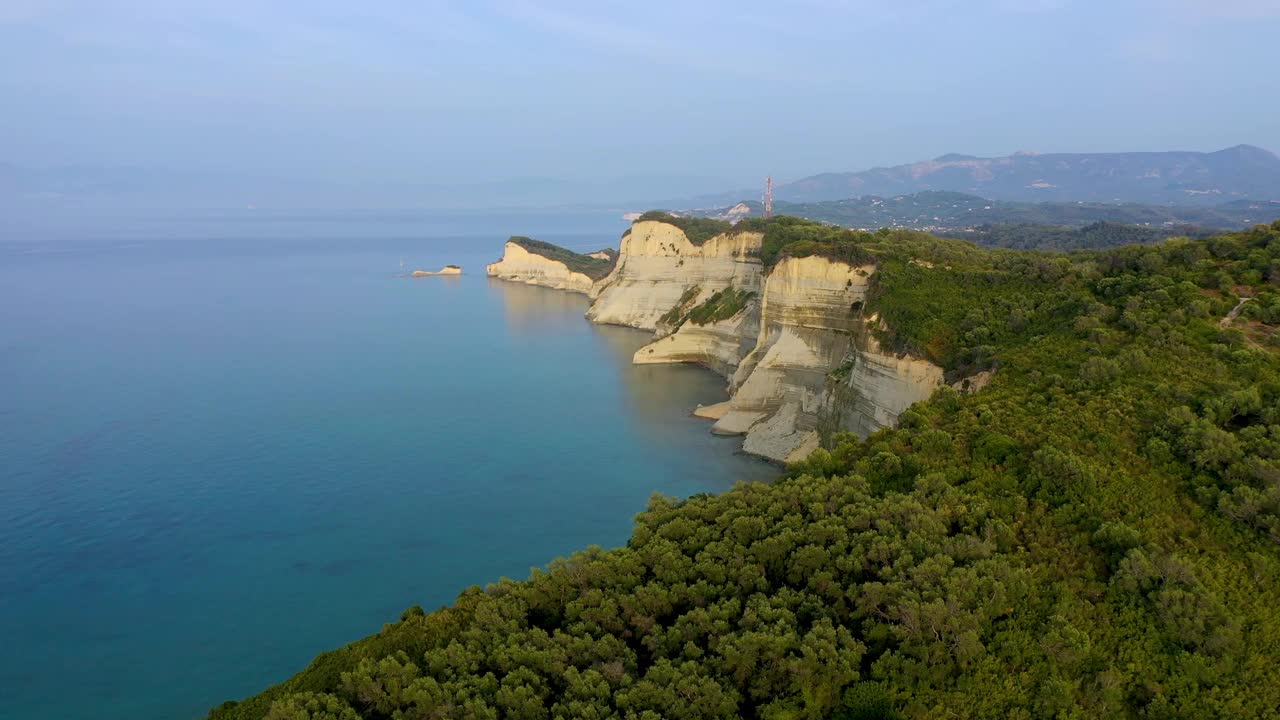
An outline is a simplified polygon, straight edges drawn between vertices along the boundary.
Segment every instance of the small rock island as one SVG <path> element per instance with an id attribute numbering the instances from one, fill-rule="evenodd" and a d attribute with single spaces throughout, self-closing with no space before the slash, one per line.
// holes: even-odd
<path id="1" fill-rule="evenodd" d="M 416 270 L 411 273 L 411 277 L 421 277 L 445 275 L 458 275 L 462 274 L 462 270 L 460 266 L 454 265 L 447 265 L 437 271 Z"/>

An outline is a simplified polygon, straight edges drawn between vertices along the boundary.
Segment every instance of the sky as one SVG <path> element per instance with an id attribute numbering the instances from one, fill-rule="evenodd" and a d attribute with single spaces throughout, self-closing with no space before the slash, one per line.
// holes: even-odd
<path id="1" fill-rule="evenodd" d="M 741 1 L 471 0 L 467 2 L 312 0 L 2 0 L 0 12 L 0 162 L 30 168 L 140 168 L 365 183 L 474 183 L 513 178 L 686 180 L 709 191 L 755 185 L 766 173 L 784 181 L 823 171 L 844 171 L 916 161 L 948 152 L 1000 156 L 1015 151 L 1212 150 L 1247 142 L 1280 152 L 1280 78 L 1273 50 L 1280 33 L 1280 0 L 787 0 L 770 3 Z"/>

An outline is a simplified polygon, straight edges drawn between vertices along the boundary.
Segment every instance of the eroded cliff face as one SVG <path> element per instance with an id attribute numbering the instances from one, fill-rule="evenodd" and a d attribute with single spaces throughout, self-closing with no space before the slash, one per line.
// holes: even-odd
<path id="1" fill-rule="evenodd" d="M 592 321 L 666 332 L 670 331 L 670 326 L 660 328 L 662 317 L 680 304 L 693 306 L 703 302 L 715 292 L 731 286 L 753 292 L 760 288 L 762 266 L 755 254 L 760 248 L 763 236 L 754 232 L 728 233 L 715 236 L 700 245 L 693 244 L 678 227 L 659 221 L 642 221 L 634 224 L 629 234 L 623 238 L 617 263 L 610 275 L 600 282 L 592 294 L 596 299 L 586 316 Z"/>
<path id="2" fill-rule="evenodd" d="M 727 377 L 730 401 L 697 409 L 695 414 L 715 421 L 711 432 L 744 436 L 743 451 L 781 462 L 799 461 L 842 430 L 864 435 L 895 424 L 899 415 L 912 404 L 928 398 L 944 380 L 943 369 L 925 360 L 884 350 L 874 338 L 878 318 L 865 312 L 864 303 L 876 269 L 874 265 L 852 265 L 818 256 L 783 259 L 766 274 L 757 256 L 764 236 L 755 232 L 726 233 L 695 246 L 676 226 L 660 221 L 637 222 L 623 240 L 616 266 L 606 278 L 592 284 L 585 274 L 573 279 L 565 266 L 533 255 L 510 243 L 502 261 L 490 266 L 490 275 L 587 293 L 595 299 L 586 316 L 593 321 L 654 330 L 656 339 L 635 353 L 634 363 L 699 363 Z M 737 300 L 709 313 L 717 298 L 730 296 Z"/>
<path id="3" fill-rule="evenodd" d="M 866 317 L 863 307 L 875 265 L 855 266 L 817 256 L 783 259 L 764 278 L 762 292 L 731 317 L 702 325 L 685 319 L 675 332 L 658 338 L 635 353 L 635 363 L 695 362 L 717 371 L 729 378 L 730 401 L 710 408 L 699 408 L 698 415 L 714 418 L 713 433 L 744 435 L 744 451 L 783 462 L 801 460 L 837 431 L 852 431 L 862 436 L 896 423 L 898 415 L 916 401 L 926 399 L 943 380 L 943 369 L 924 360 L 882 351 L 870 329 L 878 320 Z M 686 299 L 656 323 L 660 334 L 664 321 L 686 314 L 695 305 Z"/>
<path id="4" fill-rule="evenodd" d="M 846 431 L 865 436 L 882 428 L 896 425 L 899 415 L 913 404 L 927 399 L 944 381 L 943 369 L 927 360 L 883 351 L 871 331 L 879 320 L 871 315 L 855 338 L 854 349 L 833 374 L 826 411 L 819 416 L 819 428 L 825 442 L 833 432 Z M 980 379 L 982 383 L 989 382 L 990 373 L 984 373 Z M 969 390 L 958 383 L 956 389 Z"/>
<path id="5" fill-rule="evenodd" d="M 564 263 L 530 252 L 517 243 L 508 241 L 505 246 L 502 259 L 486 266 L 486 271 L 489 276 L 505 280 L 589 294 L 595 282 L 584 273 L 571 271 Z"/>
<path id="6" fill-rule="evenodd" d="M 633 359 L 636 364 L 668 363 L 696 363 L 707 367 L 728 378 L 733 376 L 742 360 L 755 347 L 755 339 L 758 334 L 760 314 L 759 301 L 753 297 L 741 311 L 730 318 L 704 324 L 685 322 L 674 332 L 660 337 L 636 352 Z"/>
<path id="7" fill-rule="evenodd" d="M 854 351 L 854 338 L 862 324 L 861 312 L 873 266 L 854 266 L 817 257 L 783 259 L 768 275 L 762 296 L 760 328 L 754 347 L 737 368 L 730 385 L 732 397 L 727 411 L 713 426 L 714 433 L 745 434 L 745 451 L 784 461 L 797 460 L 819 444 L 818 418 L 829 407 L 828 376 Z"/>

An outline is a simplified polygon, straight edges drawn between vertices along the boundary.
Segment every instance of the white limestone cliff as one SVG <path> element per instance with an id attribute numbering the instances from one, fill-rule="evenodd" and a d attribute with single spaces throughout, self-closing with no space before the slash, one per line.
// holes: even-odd
<path id="1" fill-rule="evenodd" d="M 682 303 L 695 307 L 717 291 L 731 286 L 751 292 L 759 291 L 762 265 L 756 256 L 763 238 L 759 232 L 731 232 L 715 236 L 700 245 L 691 242 L 679 227 L 660 221 L 640 221 L 633 225 L 629 234 L 623 238 L 618 260 L 612 272 L 600 282 L 592 293 L 595 300 L 586 316 L 594 322 L 658 330 L 662 316 Z M 697 291 L 693 296 L 685 295 L 695 287 Z"/>
<path id="2" fill-rule="evenodd" d="M 887 351 L 874 338 L 879 319 L 863 312 L 875 265 L 853 265 L 819 256 L 783 258 L 766 274 L 758 255 L 764 236 L 757 232 L 727 232 L 696 245 L 675 225 L 659 221 L 637 221 L 623 240 L 614 269 L 599 282 L 510 242 L 502 261 L 489 266 L 489 275 L 589 294 L 594 300 L 586 315 L 592 322 L 625 325 L 655 331 L 655 339 L 634 354 L 634 363 L 698 363 L 727 377 L 730 400 L 694 410 L 696 415 L 713 420 L 712 433 L 744 436 L 743 451 L 785 463 L 802 459 L 841 430 L 864 436 L 897 422 L 898 416 L 914 403 L 928 398 L 944 381 L 943 369 L 923 359 Z M 733 316 L 698 324 L 689 315 L 719 292 L 731 289 L 748 297 Z M 987 375 L 963 386 L 979 387 L 990 379 Z"/>
<path id="3" fill-rule="evenodd" d="M 508 241 L 505 246 L 503 256 L 500 261 L 486 265 L 486 271 L 489 276 L 505 280 L 582 293 L 589 293 L 596 281 L 583 273 L 570 270 L 563 262 L 551 259 L 530 251 L 516 242 Z"/>
<path id="4" fill-rule="evenodd" d="M 933 395 L 933 391 L 945 383 L 941 367 L 919 357 L 892 354 L 883 350 L 870 330 L 879 320 L 873 315 L 856 338 L 854 350 L 837 371 L 837 375 L 844 375 L 831 388 L 832 401 L 829 405 L 829 422 L 832 428 L 867 436 L 879 429 L 896 425 L 898 416 L 909 407 Z"/>
<path id="5" fill-rule="evenodd" d="M 702 416 L 714 415 L 713 433 L 745 435 L 743 451 L 783 462 L 801 460 L 838 429 L 865 435 L 895 423 L 899 414 L 915 402 L 925 399 L 943 382 L 943 369 L 925 360 L 884 352 L 875 340 L 864 317 L 863 306 L 875 265 L 854 266 L 816 256 L 783 259 L 765 278 L 762 297 L 731 318 L 703 326 L 686 321 L 675 333 L 658 339 L 636 352 L 635 363 L 696 362 L 730 377 L 731 400 Z"/>
<path id="6" fill-rule="evenodd" d="M 854 266 L 816 256 L 784 259 L 775 266 L 766 279 L 761 306 L 760 330 L 754 348 L 738 367 L 732 379 L 730 409 L 713 427 L 714 432 L 725 434 L 745 433 L 744 450 L 786 462 L 796 459 L 797 451 L 813 449 L 819 441 L 818 418 L 828 405 L 828 375 L 853 351 L 853 337 L 861 324 L 861 309 L 874 266 Z"/>
<path id="7" fill-rule="evenodd" d="M 635 353 L 633 363 L 638 364 L 677 363 L 696 363 L 709 368 L 726 377 L 732 377 L 741 361 L 753 348 L 759 325 L 759 301 L 752 297 L 740 312 L 729 318 L 705 324 L 698 324 L 691 321 L 683 323 L 674 333 L 668 334 L 641 348 Z"/>
<path id="8" fill-rule="evenodd" d="M 838 379 L 830 389 L 829 415 L 825 419 L 833 430 L 847 431 L 864 436 L 882 428 L 896 425 L 899 415 L 914 403 L 928 399 L 932 392 L 945 382 L 942 368 L 926 360 L 905 354 L 894 354 L 883 350 L 871 330 L 879 321 L 873 314 L 855 338 L 854 350 L 836 371 Z M 979 375 L 983 384 L 990 380 L 990 372 Z"/>
<path id="9" fill-rule="evenodd" d="M 817 256 L 782 259 L 764 279 L 762 296 L 749 302 L 734 317 L 702 325 L 685 320 L 674 333 L 662 335 L 671 314 L 655 323 L 660 337 L 635 353 L 635 363 L 692 362 L 711 368 L 730 379 L 731 400 L 713 409 L 700 409 L 702 416 L 714 416 L 713 433 L 745 435 L 743 451 L 787 463 L 805 457 L 835 430 L 848 430 L 864 435 L 896 422 L 897 416 L 914 402 L 927 398 L 943 379 L 942 369 L 926 361 L 882 352 L 865 323 L 862 308 L 875 265 L 855 266 Z M 681 316 L 697 305 L 689 299 L 676 298 L 674 315 Z M 699 287 L 697 297 L 707 294 Z"/>

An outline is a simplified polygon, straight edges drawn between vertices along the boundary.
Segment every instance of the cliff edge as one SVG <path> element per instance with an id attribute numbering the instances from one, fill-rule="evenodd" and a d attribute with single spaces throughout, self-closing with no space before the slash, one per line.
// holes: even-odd
<path id="1" fill-rule="evenodd" d="M 506 242 L 502 259 L 486 266 L 486 274 L 500 279 L 557 289 L 589 294 L 596 282 L 608 275 L 617 259 L 617 254 L 611 248 L 588 254 L 581 254 L 553 244 L 521 236 L 513 236 Z"/>
<path id="2" fill-rule="evenodd" d="M 763 233 L 728 230 L 704 239 L 691 239 L 682 228 L 665 221 L 646 219 L 642 216 L 622 240 L 617 264 L 595 292 L 595 301 L 586 316 L 594 322 L 623 325 L 666 333 L 671 329 L 671 321 L 662 322 L 664 316 L 679 306 L 705 302 L 713 293 L 732 286 L 749 291 L 759 290 L 762 264 L 756 254 L 761 248 Z"/>
<path id="3" fill-rule="evenodd" d="M 553 251 L 509 240 L 502 262 L 489 266 L 489 275 L 589 294 L 594 301 L 585 316 L 593 322 L 622 325 L 654 331 L 655 339 L 634 353 L 634 363 L 697 363 L 726 377 L 730 399 L 695 413 L 714 421 L 712 433 L 743 436 L 743 451 L 780 462 L 799 461 L 843 431 L 865 436 L 896 423 L 899 414 L 947 382 L 942 366 L 916 353 L 886 350 L 878 338 L 887 326 L 871 307 L 883 244 L 874 236 L 792 218 L 727 223 L 646 212 L 624 234 L 617 257 L 595 259 L 552 246 Z M 593 277 L 581 271 L 580 259 L 611 264 L 607 273 Z M 923 260 L 918 267 L 935 267 Z"/>

